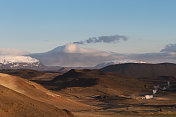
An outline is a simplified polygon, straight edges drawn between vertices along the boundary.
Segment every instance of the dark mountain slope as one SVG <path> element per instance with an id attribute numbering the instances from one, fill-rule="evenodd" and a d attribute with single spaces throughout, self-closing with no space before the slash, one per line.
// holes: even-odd
<path id="1" fill-rule="evenodd" d="M 45 72 L 39 71 L 28 69 L 0 69 L 0 73 L 4 73 L 9 74 L 15 76 L 19 76 L 23 78 L 30 79 L 34 77 L 40 76 L 45 74 Z"/>
<path id="2" fill-rule="evenodd" d="M 50 81 L 34 81 L 41 84 L 47 88 L 51 90 L 57 90 L 55 91 L 64 90 L 69 90 L 74 92 L 77 93 L 83 93 L 84 97 L 86 95 L 92 96 L 90 95 L 103 95 L 101 94 L 108 95 L 129 95 L 138 94 L 144 90 L 144 83 L 136 79 L 137 78 L 127 77 L 117 76 L 116 74 L 110 73 L 105 73 L 101 71 L 97 70 L 86 70 L 88 69 L 82 70 L 73 70 L 73 69 L 68 72 L 62 75 L 58 76 L 52 80 Z"/>
<path id="3" fill-rule="evenodd" d="M 134 77 L 152 77 L 150 78 L 163 77 L 167 76 L 170 77 L 175 77 L 176 79 L 176 64 L 169 63 L 153 64 L 148 64 L 132 63 L 127 63 L 125 64 L 120 64 L 112 65 L 102 68 L 101 71 L 108 72 L 117 73 L 123 75 Z"/>

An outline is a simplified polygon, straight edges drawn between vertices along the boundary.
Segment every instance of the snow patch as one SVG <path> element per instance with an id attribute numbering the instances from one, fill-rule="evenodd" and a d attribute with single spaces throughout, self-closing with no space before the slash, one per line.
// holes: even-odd
<path id="1" fill-rule="evenodd" d="M 17 63 L 29 63 L 30 64 L 35 63 L 39 63 L 39 60 L 36 59 L 28 56 L 0 56 L 0 63 L 3 64 Z"/>

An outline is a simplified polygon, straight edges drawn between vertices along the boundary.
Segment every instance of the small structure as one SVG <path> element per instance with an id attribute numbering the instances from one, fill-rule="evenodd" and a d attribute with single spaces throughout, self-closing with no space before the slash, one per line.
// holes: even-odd
<path id="1" fill-rule="evenodd" d="M 154 91 L 153 89 L 153 94 L 156 94 L 157 92 L 156 88 Z"/>
<path id="2" fill-rule="evenodd" d="M 167 88 L 165 86 L 161 89 L 163 90 L 166 90 Z"/>
<path id="3" fill-rule="evenodd" d="M 155 88 L 153 89 L 157 90 L 161 87 L 158 85 L 153 87 Z"/>
<path id="4" fill-rule="evenodd" d="M 168 85 L 168 89 L 170 86 L 170 81 L 168 81 L 167 83 Z"/>
<path id="5" fill-rule="evenodd" d="M 153 95 L 145 95 L 145 99 L 153 99 Z"/>

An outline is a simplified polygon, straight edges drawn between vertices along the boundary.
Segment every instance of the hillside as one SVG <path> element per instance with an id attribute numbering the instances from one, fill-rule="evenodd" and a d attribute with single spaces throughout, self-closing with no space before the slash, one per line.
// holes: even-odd
<path id="1" fill-rule="evenodd" d="M 34 77 L 40 76 L 45 74 L 45 72 L 39 71 L 28 69 L 0 69 L 0 73 L 3 73 L 16 76 L 19 76 L 26 79 L 30 79 L 29 80 Z"/>
<path id="2" fill-rule="evenodd" d="M 12 90 L 28 97 L 31 99 L 39 101 L 46 104 L 51 105 L 54 107 L 56 107 L 62 109 L 66 109 L 70 111 L 77 111 L 86 110 L 90 109 L 95 108 L 95 107 L 84 104 L 79 102 L 75 100 L 72 100 L 57 93 L 57 94 L 44 88 L 40 85 L 38 84 L 27 80 L 19 77 L 18 76 L 14 76 L 1 73 L 0 74 L 0 85 Z"/>
<path id="3" fill-rule="evenodd" d="M 127 76 L 136 77 L 146 77 L 150 78 L 161 77 L 167 76 L 174 77 L 176 78 L 176 71 L 175 73 L 176 68 L 176 64 L 169 63 L 153 64 L 148 64 L 144 63 L 146 64 L 138 63 L 127 63 L 123 64 L 120 64 L 112 65 L 102 68 L 101 71 L 108 72 L 110 72 L 115 73 Z"/>
<path id="4" fill-rule="evenodd" d="M 12 90 L 1 85 L 0 86 L 0 116 L 3 117 L 44 117 L 42 116 L 49 117 L 73 117 L 73 115 L 69 112 L 68 111 L 59 109 L 51 105 L 34 100 L 22 94 L 16 92 Z"/>
<path id="5" fill-rule="evenodd" d="M 122 77 L 112 73 L 105 73 L 98 70 L 87 70 L 89 69 L 81 70 L 75 70 L 73 69 L 68 72 L 62 75 L 58 76 L 52 80 L 51 81 L 41 82 L 40 81 L 38 82 L 46 87 L 46 88 L 54 90 L 58 90 L 74 88 L 76 92 L 76 88 L 79 89 L 85 90 L 84 93 L 88 93 L 90 97 L 91 96 L 100 94 L 115 95 L 124 95 L 128 94 L 134 95 L 132 94 L 137 94 L 142 90 L 144 89 L 144 84 L 134 78 L 128 77 Z M 115 93 L 110 92 L 113 90 Z M 135 87 L 134 84 L 134 83 L 136 83 Z M 102 93 L 99 92 L 104 92 Z"/>
<path id="6" fill-rule="evenodd" d="M 68 72 L 63 74 L 42 72 L 27 70 L 19 70 L 15 72 L 13 71 L 5 71 L 16 76 L 14 76 L 3 74 L 0 75 L 1 77 L 0 84 L 11 89 L 29 97 L 36 100 L 52 105 L 61 109 L 67 109 L 72 112 L 75 116 L 82 117 L 97 117 L 101 116 L 105 117 L 118 116 L 126 117 L 130 113 L 131 116 L 146 116 L 144 117 L 153 116 L 159 114 L 163 117 L 166 115 L 171 116 L 176 114 L 176 109 L 175 111 L 176 104 L 175 97 L 176 85 L 176 81 L 174 77 L 168 76 L 162 76 L 154 78 L 150 77 L 136 77 L 128 76 L 123 74 L 108 72 L 104 72 L 100 70 L 78 69 L 73 69 Z M 147 95 L 153 95 L 153 98 L 148 100 L 144 97 Z M 158 86 L 156 94 L 153 94 L 154 88 Z M 17 76 L 23 77 L 23 79 Z M 169 80 L 169 86 L 167 85 Z M 45 88 L 41 87 L 44 86 Z"/>
<path id="7" fill-rule="evenodd" d="M 165 89 L 162 87 L 167 87 L 168 79 L 162 79 L 144 78 L 140 77 L 140 78 L 113 73 L 100 71 L 101 70 L 88 70 L 90 69 L 78 70 L 73 69 L 68 72 L 62 75 L 60 75 L 49 81 L 40 81 L 36 80 L 34 81 L 42 85 L 46 88 L 55 92 L 57 92 L 64 96 L 68 97 L 71 99 L 78 100 L 78 101 L 89 105 L 98 107 L 99 109 L 93 111 L 95 112 L 89 111 L 83 111 L 74 113 L 75 115 L 79 115 L 81 113 L 80 117 L 84 115 L 85 116 L 89 115 L 94 113 L 96 116 L 97 112 L 99 116 L 104 116 L 108 114 L 108 116 L 126 116 L 130 113 L 131 116 L 144 116 L 144 115 L 152 117 L 152 114 L 157 114 L 161 113 L 161 117 L 164 117 L 163 113 L 167 114 L 167 115 L 171 114 L 175 114 L 175 109 L 176 105 L 175 98 L 176 82 L 173 78 L 169 87 Z M 145 95 L 152 95 L 155 88 L 158 87 L 157 92 L 152 99 L 149 100 L 145 99 Z M 160 108 L 165 110 L 162 114 Z M 100 114 L 102 111 L 105 115 Z"/>

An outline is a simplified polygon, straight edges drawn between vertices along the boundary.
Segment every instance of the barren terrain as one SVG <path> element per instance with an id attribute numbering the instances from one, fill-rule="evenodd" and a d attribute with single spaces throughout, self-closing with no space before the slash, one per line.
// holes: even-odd
<path id="1" fill-rule="evenodd" d="M 140 116 L 153 117 L 171 117 L 176 116 L 176 93 L 175 95 L 176 87 L 176 78 L 171 75 L 167 75 L 168 71 L 164 75 L 166 76 L 155 75 L 149 76 L 151 75 L 150 71 L 147 73 L 148 77 L 137 77 L 134 75 L 131 76 L 121 73 L 101 71 L 102 70 L 88 70 L 90 69 L 78 70 L 73 69 L 68 72 L 63 74 L 55 73 L 50 73 L 26 70 L 13 72 L 5 72 L 13 75 L 0 74 L 0 85 L 1 85 L 28 97 L 31 99 L 39 101 L 42 103 L 48 104 L 61 109 L 66 109 L 70 111 L 77 117 L 125 117 L 132 116 L 136 117 Z M 131 75 L 135 71 L 137 75 L 142 73 L 130 69 L 132 71 L 127 71 L 124 73 L 131 73 Z M 149 99 L 145 99 L 145 95 L 153 95 L 153 98 Z M 157 93 L 153 94 L 153 90 L 157 87 Z M 35 74 L 33 75 L 25 75 L 27 74 Z M 150 70 L 154 73 L 156 71 Z"/>

